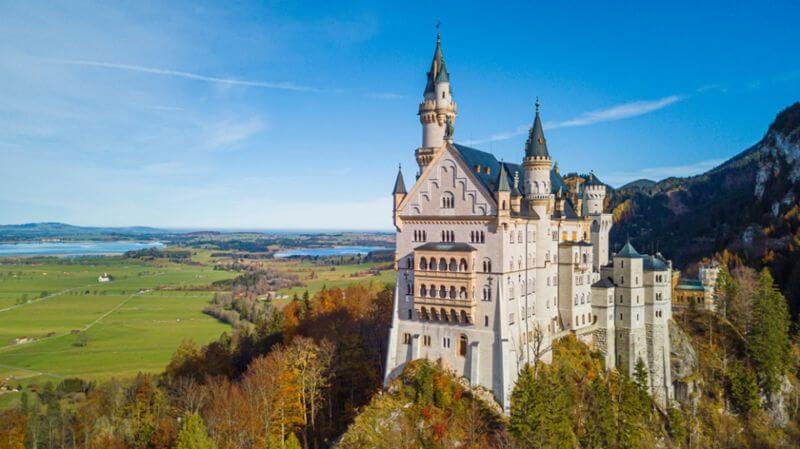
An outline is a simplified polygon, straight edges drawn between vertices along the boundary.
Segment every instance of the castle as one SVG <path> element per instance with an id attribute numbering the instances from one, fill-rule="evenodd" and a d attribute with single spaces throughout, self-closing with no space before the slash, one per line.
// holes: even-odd
<path id="1" fill-rule="evenodd" d="M 385 377 L 387 382 L 398 375 L 408 361 L 423 358 L 439 361 L 475 386 L 490 390 L 499 404 L 508 412 L 511 392 L 519 371 L 527 364 L 552 361 L 551 343 L 570 334 L 598 349 L 604 355 L 606 367 L 631 374 L 638 360 L 646 363 L 650 392 L 662 405 L 672 397 L 668 322 L 671 316 L 671 263 L 659 255 L 641 255 L 628 243 L 616 254 L 609 255 L 609 234 L 613 219 L 605 210 L 606 187 L 592 174 L 582 177 L 583 182 L 566 184 L 553 165 L 541 122 L 538 102 L 521 164 L 500 162 L 491 154 L 453 142 L 457 110 L 439 36 L 419 111 L 423 144 L 414 152 L 420 169 L 415 183 L 407 191 L 401 170 L 397 176 L 393 192 L 393 213 L 396 230 L 396 286 Z"/>

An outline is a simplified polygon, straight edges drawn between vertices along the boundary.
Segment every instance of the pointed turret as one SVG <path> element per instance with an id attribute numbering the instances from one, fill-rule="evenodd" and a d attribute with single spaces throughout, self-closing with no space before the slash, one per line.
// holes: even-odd
<path id="1" fill-rule="evenodd" d="M 508 175 L 504 163 L 501 161 L 497 184 L 497 188 L 495 193 L 498 206 L 498 215 L 501 217 L 508 217 L 510 213 L 511 203 L 511 190 L 508 179 Z"/>
<path id="2" fill-rule="evenodd" d="M 397 195 L 398 194 L 404 195 L 407 193 L 406 188 L 404 184 L 404 180 L 402 174 L 402 170 L 399 166 L 397 176 L 393 191 L 393 194 Z"/>
<path id="3" fill-rule="evenodd" d="M 498 186 L 497 190 L 500 192 L 510 192 L 511 190 L 508 180 L 508 176 L 505 168 L 505 164 L 501 162 L 500 166 L 500 170 L 498 182 Z"/>
<path id="4" fill-rule="evenodd" d="M 525 153 L 526 157 L 535 157 L 550 158 L 542 125 L 539 111 L 540 105 L 538 97 L 535 106 L 535 116 L 534 123 L 530 130 L 528 139 L 525 148 Z"/>
<path id="5" fill-rule="evenodd" d="M 441 37 L 437 31 L 436 45 L 430 69 L 427 73 L 426 84 L 423 101 L 420 105 L 418 112 L 423 129 L 422 145 L 416 152 L 416 159 L 422 171 L 432 159 L 434 155 L 441 147 L 452 139 L 452 131 L 456 116 L 456 105 L 452 97 L 450 83 L 450 76 L 446 66 L 442 50 Z"/>

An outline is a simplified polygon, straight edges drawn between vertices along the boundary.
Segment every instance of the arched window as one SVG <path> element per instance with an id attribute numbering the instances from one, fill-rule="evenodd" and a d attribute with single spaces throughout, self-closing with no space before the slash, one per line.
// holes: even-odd
<path id="1" fill-rule="evenodd" d="M 446 298 L 447 296 L 447 291 L 446 287 L 442 285 L 439 289 L 439 297 L 442 298 Z"/>
<path id="2" fill-rule="evenodd" d="M 428 269 L 428 265 L 427 260 L 425 257 L 422 257 L 419 264 L 420 270 L 426 270 Z"/>
<path id="3" fill-rule="evenodd" d="M 463 258 L 460 260 L 459 267 L 459 271 L 465 272 L 469 269 L 468 268 L 467 260 Z"/>
<path id="4" fill-rule="evenodd" d="M 469 324 L 469 319 L 467 314 L 466 311 L 462 310 L 460 313 L 461 317 L 461 322 L 465 324 Z"/>
<path id="5" fill-rule="evenodd" d="M 429 286 L 429 293 L 430 297 L 435 298 L 436 296 L 437 291 L 436 286 L 432 284 L 432 285 Z"/>
<path id="6" fill-rule="evenodd" d="M 467 291 L 466 287 L 461 287 L 459 293 L 459 299 L 465 300 L 466 298 L 467 300 Z"/>
<path id="7" fill-rule="evenodd" d="M 453 193 L 449 192 L 444 192 L 442 195 L 442 208 L 451 209 L 449 208 L 454 208 L 454 197 Z"/>
<path id="8" fill-rule="evenodd" d="M 454 323 L 458 323 L 458 313 L 453 309 L 451 309 L 450 312 L 450 317 L 452 322 Z"/>
<path id="9" fill-rule="evenodd" d="M 588 255 L 584 253 L 583 256 L 583 262 L 584 264 L 588 263 Z"/>
<path id="10" fill-rule="evenodd" d="M 447 271 L 448 267 L 447 266 L 447 262 L 444 258 L 440 258 L 439 263 L 438 270 L 441 271 Z"/>
<path id="11" fill-rule="evenodd" d="M 440 315 L 442 320 L 446 322 L 449 322 L 449 315 L 445 309 L 441 307 L 440 311 Z"/>
<path id="12" fill-rule="evenodd" d="M 574 301 L 574 305 L 578 305 L 578 302 L 579 298 L 577 294 L 575 294 Z"/>
<path id="13" fill-rule="evenodd" d="M 480 234 L 480 243 L 485 243 L 485 236 L 484 231 L 481 231 Z"/>
<path id="14" fill-rule="evenodd" d="M 467 354 L 467 350 L 468 340 L 466 335 L 462 334 L 459 338 L 459 347 L 458 352 L 460 356 L 466 357 Z"/>
<path id="15" fill-rule="evenodd" d="M 420 286 L 420 296 L 423 297 L 427 296 L 428 292 L 426 287 L 424 284 Z"/>
<path id="16" fill-rule="evenodd" d="M 451 286 L 449 292 L 449 298 L 452 299 L 456 299 L 456 288 L 453 286 Z"/>
<path id="17" fill-rule="evenodd" d="M 449 271 L 455 272 L 458 271 L 458 265 L 455 259 L 456 258 L 451 258 L 449 264 Z"/>

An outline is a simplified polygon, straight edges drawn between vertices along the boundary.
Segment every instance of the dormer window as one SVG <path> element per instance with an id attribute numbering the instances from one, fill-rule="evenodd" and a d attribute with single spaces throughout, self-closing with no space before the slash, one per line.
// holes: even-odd
<path id="1" fill-rule="evenodd" d="M 490 175 L 491 173 L 491 168 L 489 167 L 485 167 L 485 173 L 486 175 Z"/>
<path id="2" fill-rule="evenodd" d="M 481 166 L 479 165 L 475 165 L 475 172 L 479 174 L 481 173 Z"/>

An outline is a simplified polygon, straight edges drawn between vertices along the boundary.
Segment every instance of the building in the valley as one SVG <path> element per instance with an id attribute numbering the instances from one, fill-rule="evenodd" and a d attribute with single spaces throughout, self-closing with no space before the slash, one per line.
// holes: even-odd
<path id="1" fill-rule="evenodd" d="M 705 310 L 716 311 L 716 305 L 717 294 L 716 285 L 720 269 L 719 264 L 715 261 L 701 264 L 698 270 L 698 275 L 696 279 L 682 277 L 680 272 L 676 271 L 673 276 L 673 306 L 676 308 L 683 308 L 694 307 L 700 310 Z"/>
<path id="2" fill-rule="evenodd" d="M 418 114 L 422 127 L 422 144 L 415 153 L 419 169 L 414 183 L 407 189 L 402 172 L 398 172 L 393 192 L 393 212 L 397 243 L 395 257 L 397 280 L 386 372 L 386 382 L 399 374 L 407 362 L 420 358 L 439 360 L 471 384 L 489 389 L 507 411 L 512 389 L 521 367 L 536 360 L 551 361 L 551 342 L 571 334 L 604 352 L 607 366 L 631 373 L 639 359 L 647 364 L 651 392 L 664 403 L 672 396 L 669 357 L 668 322 L 671 316 L 671 263 L 660 256 L 641 255 L 628 243 L 616 254 L 609 254 L 609 234 L 613 218 L 605 211 L 606 187 L 593 173 L 567 185 L 555 168 L 543 129 L 538 102 L 527 142 L 520 151 L 521 163 L 500 162 L 492 154 L 453 142 L 457 111 L 439 37 Z"/>
<path id="3" fill-rule="evenodd" d="M 98 281 L 99 283 L 103 283 L 110 282 L 112 278 L 111 277 L 108 273 L 104 273 L 98 277 Z"/>

